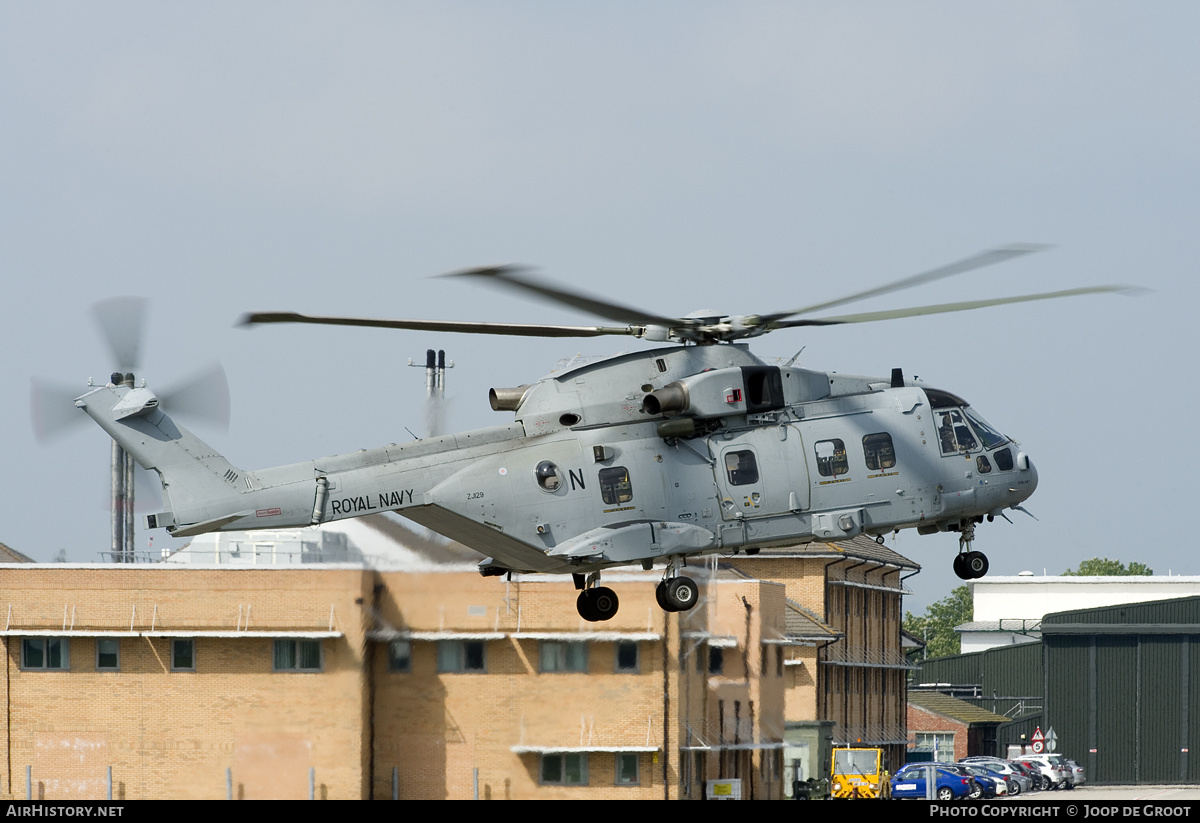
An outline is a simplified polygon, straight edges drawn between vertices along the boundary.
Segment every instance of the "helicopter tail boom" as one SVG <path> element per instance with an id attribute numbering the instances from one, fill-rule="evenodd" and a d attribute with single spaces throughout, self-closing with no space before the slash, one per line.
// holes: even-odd
<path id="1" fill-rule="evenodd" d="M 150 390 L 110 384 L 96 388 L 77 399 L 74 403 L 99 425 L 145 469 L 156 472 L 162 484 L 164 511 L 148 517 L 150 527 L 165 527 L 175 535 L 182 536 L 220 529 L 244 517 L 256 515 L 253 502 L 256 478 L 234 466 L 212 447 L 176 423 L 158 407 L 158 399 Z"/>

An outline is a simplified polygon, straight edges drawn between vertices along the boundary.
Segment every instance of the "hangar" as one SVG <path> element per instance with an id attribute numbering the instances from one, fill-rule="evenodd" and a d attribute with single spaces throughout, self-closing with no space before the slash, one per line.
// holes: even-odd
<path id="1" fill-rule="evenodd" d="M 1200 596 L 1177 599 L 1115 605 L 1047 614 L 1042 619 L 1040 641 L 925 661 L 914 677 L 913 686 L 951 694 L 1014 720 L 998 728 L 999 745 L 1028 743 L 1035 728 L 1056 730 L 1059 752 L 1086 768 L 1089 783 L 1200 783 L 1200 757 L 1190 758 L 1191 744 L 1200 742 L 1200 689 L 1193 685 L 1192 671 L 1200 675 Z"/>

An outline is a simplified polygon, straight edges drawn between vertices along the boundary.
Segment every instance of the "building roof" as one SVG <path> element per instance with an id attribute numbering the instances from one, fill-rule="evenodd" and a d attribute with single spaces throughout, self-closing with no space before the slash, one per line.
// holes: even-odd
<path id="1" fill-rule="evenodd" d="M 0 543 L 0 563 L 32 563 L 36 562 L 31 558 L 13 549 L 5 544 Z"/>
<path id="2" fill-rule="evenodd" d="M 976 723 L 1001 723 L 1008 722 L 1010 718 L 985 710 L 965 701 L 935 691 L 917 690 L 910 689 L 907 696 L 907 702 L 911 705 L 969 725 Z"/>
<path id="3" fill-rule="evenodd" d="M 815 614 L 791 599 L 786 599 L 785 630 L 788 640 L 795 640 L 823 642 L 831 642 L 845 636 L 828 625 Z"/>

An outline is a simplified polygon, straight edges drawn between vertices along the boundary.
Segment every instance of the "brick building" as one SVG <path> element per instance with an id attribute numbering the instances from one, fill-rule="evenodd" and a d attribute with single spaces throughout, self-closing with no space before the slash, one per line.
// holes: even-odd
<path id="1" fill-rule="evenodd" d="M 911 751 L 910 760 L 919 761 L 956 762 L 971 756 L 997 756 L 997 729 L 1001 724 L 1008 723 L 1010 719 L 964 701 L 932 690 L 909 691 L 907 713 Z"/>
<path id="2" fill-rule="evenodd" d="M 110 787 L 114 798 L 332 798 L 701 798 L 708 779 L 737 779 L 744 798 L 781 797 L 787 631 L 784 586 L 742 576 L 689 569 L 702 587 L 703 601 L 690 612 L 666 615 L 654 602 L 655 573 L 605 576 L 624 601 L 617 617 L 606 623 L 586 623 L 577 616 L 571 578 L 514 575 L 511 581 L 481 578 L 474 569 L 419 574 L 334 565 L 268 568 L 11 564 L 0 570 L 5 612 L 1 797 L 104 798 Z"/>
<path id="3" fill-rule="evenodd" d="M 782 582 L 788 599 L 792 625 L 787 706 L 787 761 L 801 763 L 805 778 L 828 770 L 830 745 L 883 747 L 886 767 L 894 771 L 904 764 L 907 744 L 906 713 L 907 673 L 914 668 L 904 657 L 901 638 L 903 578 L 919 572 L 920 566 L 870 538 L 862 536 L 837 544 L 812 543 L 803 546 L 764 550 L 756 555 L 734 557 L 729 563 L 749 576 Z"/>

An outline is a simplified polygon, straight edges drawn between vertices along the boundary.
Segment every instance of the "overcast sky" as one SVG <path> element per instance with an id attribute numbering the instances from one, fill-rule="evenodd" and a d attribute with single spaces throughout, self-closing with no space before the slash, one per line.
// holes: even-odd
<path id="1" fill-rule="evenodd" d="M 152 299 L 142 374 L 155 388 L 219 360 L 228 372 L 234 408 L 229 433 L 196 430 L 245 470 L 406 440 L 422 427 L 423 373 L 404 364 L 436 345 L 451 357 L 449 428 L 470 429 L 507 421 L 487 406 L 487 388 L 531 382 L 564 357 L 648 347 L 636 340 L 542 341 L 316 327 L 233 328 L 249 310 L 521 322 L 590 323 L 593 317 L 430 275 L 485 263 L 525 263 L 573 287 L 672 316 L 711 306 L 734 314 L 785 309 L 866 288 L 1012 241 L 1055 243 L 1055 250 L 854 307 L 864 310 L 1124 282 L 1155 290 L 1139 299 L 1105 295 L 852 327 L 788 330 L 754 342 L 760 356 L 800 356 L 805 367 L 885 376 L 893 366 L 965 397 L 998 428 L 1021 441 L 1041 473 L 1027 516 L 980 527 L 976 544 L 999 574 L 1059 572 L 1095 555 L 1147 562 L 1159 573 L 1199 574 L 1189 517 L 1195 511 L 1200 155 L 1200 6 L 1189 3 L 714 3 L 396 2 L 0 3 L 0 257 L 5 287 L 0 332 L 9 379 L 0 417 L 8 446 L 0 540 L 37 559 L 96 560 L 108 546 L 108 439 L 94 426 L 40 447 L 28 419 L 31 377 L 83 386 L 114 368 L 90 320 L 90 305 L 114 294 Z M 949 570 L 957 539 L 908 532 L 889 544 L 924 567 L 905 606 L 919 612 L 959 582 Z"/>

